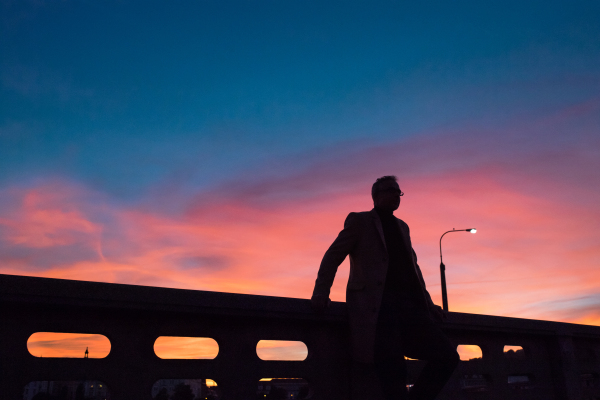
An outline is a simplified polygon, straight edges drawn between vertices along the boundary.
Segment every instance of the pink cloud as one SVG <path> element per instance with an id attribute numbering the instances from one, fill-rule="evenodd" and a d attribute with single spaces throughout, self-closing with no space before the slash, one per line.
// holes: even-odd
<path id="1" fill-rule="evenodd" d="M 321 257 L 341 228 L 348 212 L 371 209 L 370 187 L 375 177 L 391 173 L 399 174 L 400 184 L 406 194 L 397 215 L 410 225 L 413 243 L 432 296 L 440 303 L 438 237 L 448 229 L 477 227 L 478 234 L 456 233 L 444 237 L 444 250 L 451 310 L 467 312 L 598 324 L 600 277 L 595 272 L 600 257 L 598 225 L 600 221 L 600 191 L 597 184 L 599 165 L 593 145 L 598 144 L 598 127 L 591 123 L 577 125 L 571 134 L 582 139 L 560 147 L 560 135 L 551 134 L 551 124 L 543 122 L 510 126 L 504 136 L 478 135 L 476 131 L 427 135 L 383 146 L 360 149 L 352 148 L 319 159 L 304 169 L 262 179 L 234 180 L 193 197 L 177 200 L 187 206 L 178 214 L 109 203 L 103 195 L 66 181 L 54 181 L 27 188 L 3 188 L 7 206 L 0 211 L 1 272 L 6 273 L 194 289 L 309 298 Z M 332 300 L 343 301 L 348 270 L 347 260 L 341 267 L 332 290 Z M 564 121 L 597 110 L 595 103 L 570 114 L 565 112 L 550 121 Z M 532 128 L 541 146 L 532 147 L 528 130 Z M 552 136 L 547 143 L 539 138 L 545 134 Z"/>
<path id="2" fill-rule="evenodd" d="M 33 248 L 40 248 L 72 244 L 78 242 L 81 235 L 98 237 L 102 229 L 100 225 L 90 222 L 81 211 L 69 202 L 62 202 L 66 198 L 70 198 L 76 194 L 70 191 L 74 188 L 64 185 L 49 184 L 28 190 L 13 188 L 9 190 L 7 194 L 20 199 L 17 207 L 11 210 L 11 214 L 0 218 L 0 224 L 8 228 L 3 240 L 15 245 L 23 245 Z"/>

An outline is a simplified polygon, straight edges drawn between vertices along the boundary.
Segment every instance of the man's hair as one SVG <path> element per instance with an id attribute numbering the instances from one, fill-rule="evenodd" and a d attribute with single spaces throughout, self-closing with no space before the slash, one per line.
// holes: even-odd
<path id="1" fill-rule="evenodd" d="M 378 178 L 375 182 L 372 187 L 372 197 L 374 200 L 376 194 L 379 190 L 380 185 L 384 182 L 388 181 L 392 181 L 397 182 L 397 177 L 393 175 L 389 175 L 391 176 L 385 176 Z"/>

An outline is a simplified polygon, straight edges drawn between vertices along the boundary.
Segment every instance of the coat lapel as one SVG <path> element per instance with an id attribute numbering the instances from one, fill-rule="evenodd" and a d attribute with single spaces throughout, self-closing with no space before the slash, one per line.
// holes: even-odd
<path id="1" fill-rule="evenodd" d="M 409 232 L 407 232 L 405 228 L 398 218 L 398 225 L 403 237 L 403 243 L 408 254 L 409 254 L 411 258 L 412 260 L 412 245 L 410 241 Z"/>
<path id="2" fill-rule="evenodd" d="M 403 242 L 412 262 L 413 268 L 418 277 L 420 275 L 419 274 L 417 270 L 417 264 L 414 258 L 413 253 L 412 244 L 410 240 L 410 236 L 408 232 L 403 224 L 399 218 L 398 220 L 398 224 L 403 237 Z"/>
<path id="3" fill-rule="evenodd" d="M 384 235 L 381 221 L 375 209 L 370 210 L 371 218 L 372 218 L 378 232 L 381 240 L 385 249 L 387 250 L 385 239 Z"/>

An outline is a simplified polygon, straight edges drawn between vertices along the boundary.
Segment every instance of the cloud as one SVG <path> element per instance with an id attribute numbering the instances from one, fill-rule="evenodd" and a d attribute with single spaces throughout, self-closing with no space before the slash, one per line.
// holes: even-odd
<path id="1" fill-rule="evenodd" d="M 172 359 L 213 359 L 218 355 L 219 349 L 218 343 L 213 338 L 197 337 L 178 337 L 162 336 L 157 338 L 154 344 L 154 350 L 157 356 L 161 358 Z"/>
<path id="2" fill-rule="evenodd" d="M 307 346 L 303 342 L 297 341 L 265 340 L 260 340 L 256 347 L 258 357 L 263 360 L 290 360 L 301 361 L 305 360 L 308 354 Z"/>
<path id="3" fill-rule="evenodd" d="M 32 188 L 11 187 L 1 191 L 0 236 L 0 249 L 3 255 L 3 261 L 9 265 L 21 265 L 26 268 L 42 270 L 55 266 L 67 265 L 82 260 L 99 260 L 103 258 L 101 249 L 102 223 L 93 220 L 90 208 L 94 206 L 88 202 L 92 199 L 86 198 L 82 189 L 59 181 L 51 181 Z"/>
<path id="4" fill-rule="evenodd" d="M 427 134 L 381 146 L 351 146 L 325 153 L 304 165 L 250 172 L 243 177 L 230 179 L 215 187 L 181 197 L 185 191 L 176 191 L 178 211 L 145 201 L 142 206 L 118 203 L 100 193 L 70 181 L 57 179 L 22 187 L 13 186 L 2 189 L 0 217 L 0 271 L 7 273 L 193 289 L 310 298 L 320 259 L 341 228 L 347 212 L 371 209 L 370 186 L 377 176 L 396 172 L 406 194 L 397 215 L 408 223 L 419 262 L 434 300 L 439 302 L 439 236 L 448 229 L 477 227 L 478 234 L 456 233 L 445 236 L 443 245 L 451 310 L 487 314 L 581 322 L 597 321 L 597 315 L 587 303 L 575 303 L 568 313 L 548 301 L 597 295 L 600 279 L 595 272 L 600 256 L 597 227 L 600 221 L 598 175 L 596 105 L 592 102 L 577 113 L 563 112 L 534 121 L 510 122 L 504 131 L 480 133 L 477 129 Z M 348 268 L 347 260 L 340 268 L 332 292 L 333 300 L 344 300 Z M 573 140 L 564 141 L 563 134 L 568 125 Z"/>
<path id="5" fill-rule="evenodd" d="M 36 332 L 28 338 L 27 347 L 29 352 L 36 357 L 50 357 L 83 358 L 87 348 L 89 358 L 104 358 L 109 354 L 111 347 L 110 342 L 106 336 L 95 334 L 63 333 L 50 332 Z"/>

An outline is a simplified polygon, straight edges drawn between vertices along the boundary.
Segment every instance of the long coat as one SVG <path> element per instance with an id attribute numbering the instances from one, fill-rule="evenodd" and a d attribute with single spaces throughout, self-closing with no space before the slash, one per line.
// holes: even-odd
<path id="1" fill-rule="evenodd" d="M 374 349 L 376 328 L 389 261 L 381 221 L 375 209 L 368 212 L 350 213 L 345 221 L 343 229 L 325 254 L 321 262 L 313 293 L 313 298 L 318 297 L 328 298 L 337 269 L 347 256 L 350 255 L 350 274 L 347 286 L 346 298 L 351 334 L 352 355 L 354 360 L 359 362 L 372 363 L 374 359 Z M 427 290 L 411 243 L 409 228 L 405 222 L 396 218 L 404 239 L 403 244 L 412 256 L 412 262 L 422 290 L 422 298 L 429 310 L 435 307 Z"/>

